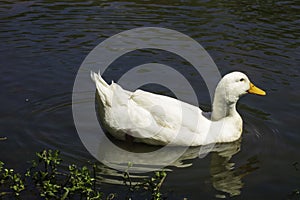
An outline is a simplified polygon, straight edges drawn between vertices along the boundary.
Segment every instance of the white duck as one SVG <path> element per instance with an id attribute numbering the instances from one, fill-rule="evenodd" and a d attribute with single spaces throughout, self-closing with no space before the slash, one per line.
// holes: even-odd
<path id="1" fill-rule="evenodd" d="M 264 91 L 256 87 L 251 83 L 246 75 L 240 72 L 233 72 L 226 75 L 220 80 L 215 91 L 211 113 L 205 113 L 198 107 L 185 103 L 173 98 L 140 90 L 132 92 L 122 89 L 119 85 L 113 82 L 110 86 L 102 79 L 101 75 L 91 72 L 91 78 L 95 83 L 100 99 L 100 118 L 106 130 L 116 138 L 122 140 L 132 140 L 135 142 L 141 142 L 154 145 L 164 145 L 195 146 L 204 145 L 214 143 L 232 142 L 240 138 L 242 131 L 242 119 L 236 109 L 236 104 L 240 96 L 249 93 L 261 95 L 267 95 Z"/>

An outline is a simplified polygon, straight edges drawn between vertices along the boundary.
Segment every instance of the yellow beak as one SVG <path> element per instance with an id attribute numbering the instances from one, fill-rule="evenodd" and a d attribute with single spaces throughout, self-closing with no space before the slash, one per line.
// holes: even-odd
<path id="1" fill-rule="evenodd" d="M 262 95 L 262 96 L 266 95 L 266 92 L 261 89 L 257 87 L 253 84 L 250 82 L 250 89 L 246 92 L 253 94 Z"/>

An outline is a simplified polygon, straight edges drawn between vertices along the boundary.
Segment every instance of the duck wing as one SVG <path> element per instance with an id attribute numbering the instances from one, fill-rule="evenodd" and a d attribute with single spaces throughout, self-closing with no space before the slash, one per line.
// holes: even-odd
<path id="1" fill-rule="evenodd" d="M 136 90 L 130 97 L 136 106 L 140 107 L 149 112 L 153 119 L 158 125 L 162 127 L 167 128 L 174 130 L 178 130 L 181 128 L 186 128 L 196 133 L 198 124 L 199 118 L 204 118 L 201 113 L 203 113 L 201 109 L 195 106 L 186 103 L 171 97 L 156 94 L 148 92 L 141 90 Z"/>
<path id="2" fill-rule="evenodd" d="M 103 106 L 104 114 L 103 120 L 106 127 L 110 133 L 119 139 L 124 139 L 126 134 L 133 136 L 138 141 L 150 144 L 161 145 L 167 144 L 173 140 L 179 132 L 182 137 L 183 142 L 192 136 L 201 134 L 200 130 L 206 130 L 209 124 L 209 120 L 203 116 L 202 110 L 195 106 L 191 105 L 170 97 L 139 90 L 132 92 L 125 90 L 122 87 L 115 83 L 108 85 L 99 74 L 92 73 L 92 78 L 96 84 L 98 93 Z"/>

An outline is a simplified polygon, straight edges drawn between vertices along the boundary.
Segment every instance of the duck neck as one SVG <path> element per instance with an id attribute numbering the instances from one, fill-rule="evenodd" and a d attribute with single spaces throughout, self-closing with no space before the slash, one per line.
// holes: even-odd
<path id="1" fill-rule="evenodd" d="M 223 98 L 228 96 L 222 92 L 216 92 L 213 103 L 212 108 L 211 120 L 216 121 L 217 121 L 223 118 L 237 114 L 236 107 L 237 100 L 230 100 L 227 98 Z"/>

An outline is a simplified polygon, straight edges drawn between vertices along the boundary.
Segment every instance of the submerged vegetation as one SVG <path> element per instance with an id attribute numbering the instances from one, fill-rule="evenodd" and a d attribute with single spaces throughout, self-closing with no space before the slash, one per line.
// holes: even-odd
<path id="1" fill-rule="evenodd" d="M 45 199 L 86 199 L 90 200 L 103 199 L 111 200 L 116 198 L 119 194 L 115 193 L 105 194 L 101 190 L 99 184 L 96 184 L 96 164 L 93 164 L 89 167 L 85 166 L 79 167 L 73 164 L 69 165 L 65 173 L 62 169 L 62 161 L 57 150 L 43 150 L 42 152 L 36 153 L 36 159 L 31 162 L 31 167 L 23 174 L 17 173 L 12 169 L 5 168 L 4 163 L 0 161 L 0 199 L 23 199 L 22 197 L 38 197 Z M 125 199 L 131 199 L 131 197 L 134 193 L 142 191 L 148 197 L 154 200 L 164 199 L 160 189 L 166 177 L 166 173 L 163 171 L 156 171 L 153 177 L 146 178 L 143 182 L 134 184 L 132 183 L 130 175 L 128 171 L 126 171 L 123 176 L 124 184 L 128 189 L 128 195 Z"/>

